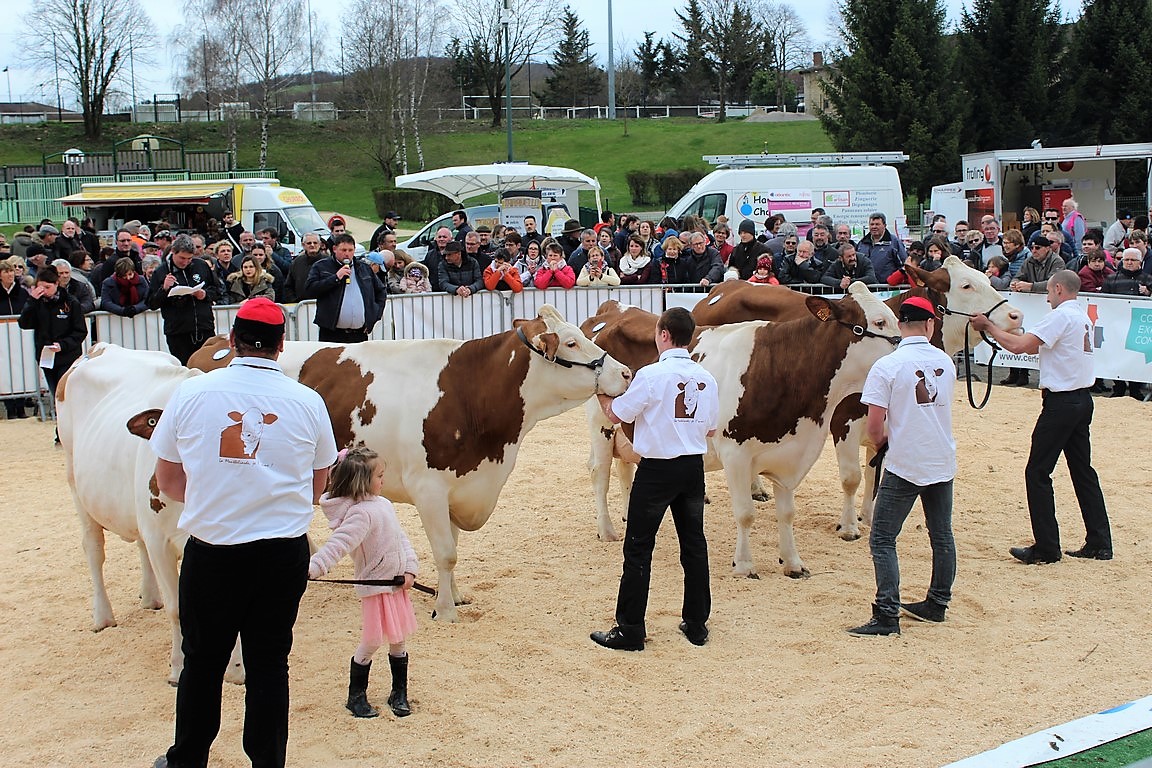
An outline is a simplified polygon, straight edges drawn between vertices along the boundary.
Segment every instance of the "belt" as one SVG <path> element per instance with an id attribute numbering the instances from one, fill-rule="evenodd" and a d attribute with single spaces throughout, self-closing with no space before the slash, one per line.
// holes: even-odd
<path id="1" fill-rule="evenodd" d="M 216 549 L 234 549 L 255 547 L 264 545 L 265 546 L 272 542 L 283 541 L 294 541 L 304 537 L 282 537 L 266 539 L 260 539 L 232 544 L 215 544 L 204 541 L 194 536 L 189 535 L 189 541 L 201 546 Z"/>
<path id="2" fill-rule="evenodd" d="M 1050 397 L 1077 395 L 1089 393 L 1090 391 L 1089 387 L 1077 388 L 1079 389 L 1057 391 L 1046 389 L 1042 390 L 1042 398 L 1046 399 Z"/>

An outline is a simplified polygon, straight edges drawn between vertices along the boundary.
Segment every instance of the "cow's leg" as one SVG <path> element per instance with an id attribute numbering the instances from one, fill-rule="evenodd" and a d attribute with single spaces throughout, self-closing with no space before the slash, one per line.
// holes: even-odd
<path id="1" fill-rule="evenodd" d="M 860 441 L 863 435 L 864 421 L 857 420 L 852 422 L 846 435 L 838 441 L 834 435 L 834 446 L 838 464 L 841 483 L 844 496 L 841 517 L 837 527 L 840 538 L 846 541 L 853 541 L 861 538 L 859 519 L 855 506 L 855 498 L 861 482 L 862 476 L 860 458 Z"/>
<path id="2" fill-rule="evenodd" d="M 144 540 L 141 538 L 136 542 L 141 566 L 141 588 L 140 593 L 142 605 L 145 609 L 156 610 L 162 608 L 164 604 Z"/>
<path id="3" fill-rule="evenodd" d="M 472 602 L 465 598 L 458 588 L 455 576 L 454 568 L 450 574 L 451 582 L 451 593 L 454 605 L 463 605 Z M 451 526 L 451 530 L 453 542 L 453 552 L 458 551 L 458 544 L 460 532 L 460 528 L 453 523 Z"/>
<path id="4" fill-rule="evenodd" d="M 586 420 L 590 441 L 589 465 L 596 508 L 597 534 L 601 541 L 618 541 L 619 537 L 614 526 L 608 504 L 608 493 L 613 460 L 613 449 L 615 429 L 604 417 L 596 398 L 591 398 L 585 405 Z"/>
<path id="5" fill-rule="evenodd" d="M 105 560 L 105 542 L 104 529 L 78 506 L 78 514 L 81 526 L 82 544 L 88 564 L 93 591 L 93 618 L 92 631 L 98 632 L 105 628 L 117 625 L 107 592 L 103 572 L 103 567 Z"/>
<path id="6" fill-rule="evenodd" d="M 171 626 L 172 638 L 169 684 L 176 686 L 185 663 L 182 648 L 182 635 L 179 618 L 178 563 L 176 547 L 167 537 L 158 523 L 144 528 L 141 532 L 161 594 L 166 613 Z M 149 510 L 148 515 L 155 515 Z"/>
<path id="7" fill-rule="evenodd" d="M 630 498 L 631 490 L 634 480 L 637 467 L 637 463 L 623 459 L 616 459 L 614 462 L 616 475 L 618 483 L 622 496 L 626 505 Z M 627 518 L 626 513 L 622 519 L 626 522 Z M 620 435 L 624 440 L 622 432 L 619 432 Z"/>
<path id="8" fill-rule="evenodd" d="M 424 496 L 413 499 L 421 519 L 437 570 L 437 590 L 432 617 L 442 621 L 456 622 L 458 618 L 455 603 L 454 569 L 457 561 L 456 538 L 453 533 L 453 526 L 450 520 L 447 497 L 438 494 L 432 497 Z"/>
<path id="9" fill-rule="evenodd" d="M 794 490 L 787 488 L 774 480 L 773 485 L 777 514 L 780 562 L 783 566 L 785 575 L 794 578 L 808 577 L 810 573 L 801 560 L 796 547 L 793 526 L 795 510 Z"/>
<path id="10" fill-rule="evenodd" d="M 246 678 L 246 674 L 243 662 L 241 640 L 239 634 L 224 675 L 224 680 L 235 685 L 244 685 Z"/>
<path id="11" fill-rule="evenodd" d="M 765 488 L 759 475 L 755 475 L 752 480 L 751 491 L 751 498 L 757 502 L 766 502 L 770 500 L 770 498 Z"/>
<path id="12" fill-rule="evenodd" d="M 733 560 L 733 574 L 757 579 L 751 553 L 750 535 L 756 512 L 749 489 L 752 485 L 752 473 L 750 465 L 746 461 L 732 460 L 724 460 L 723 467 L 730 494 L 733 513 L 736 525 L 736 545 Z"/>

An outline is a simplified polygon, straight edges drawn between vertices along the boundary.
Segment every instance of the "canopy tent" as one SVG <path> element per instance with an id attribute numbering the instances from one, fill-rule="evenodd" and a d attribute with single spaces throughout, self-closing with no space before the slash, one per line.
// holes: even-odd
<path id="1" fill-rule="evenodd" d="M 567 168 L 519 163 L 497 163 L 488 165 L 456 166 L 398 176 L 394 182 L 398 188 L 420 189 L 440 193 L 459 203 L 470 198 L 486 194 L 526 188 L 542 188 L 564 190 L 591 190 L 595 192 L 597 213 L 601 210 L 599 181 L 575 170 Z"/>
<path id="2" fill-rule="evenodd" d="M 214 198 L 221 197 L 232 191 L 232 186 L 215 187 L 207 186 L 190 189 L 188 183 L 178 183 L 171 185 L 130 186 L 119 184 L 106 185 L 94 184 L 84 184 L 81 192 L 58 199 L 63 205 L 103 206 L 118 205 L 126 206 L 135 205 L 152 205 L 159 202 L 189 204 L 207 204 Z"/>

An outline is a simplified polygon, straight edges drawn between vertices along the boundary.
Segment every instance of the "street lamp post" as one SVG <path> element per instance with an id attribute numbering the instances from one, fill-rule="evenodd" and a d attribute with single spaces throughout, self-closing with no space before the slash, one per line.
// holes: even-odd
<path id="1" fill-rule="evenodd" d="M 616 119 L 615 75 L 614 60 L 613 19 L 612 0 L 608 0 L 608 105 L 608 118 L 612 120 Z"/>
<path id="2" fill-rule="evenodd" d="M 507 148 L 508 162 L 514 162 L 513 141 L 512 112 L 511 72 L 510 28 L 511 18 L 510 0 L 504 0 L 503 11 L 504 42 L 505 56 L 505 82 L 507 137 Z"/>

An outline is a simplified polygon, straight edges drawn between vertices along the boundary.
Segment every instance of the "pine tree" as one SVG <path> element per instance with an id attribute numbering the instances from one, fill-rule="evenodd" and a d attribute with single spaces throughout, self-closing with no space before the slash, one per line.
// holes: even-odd
<path id="1" fill-rule="evenodd" d="M 684 11 L 679 10 L 675 12 L 683 31 L 672 35 L 681 43 L 674 52 L 678 65 L 678 99 L 681 103 L 698 104 L 711 97 L 715 90 L 714 68 L 707 51 L 707 31 L 705 15 L 699 0 L 688 0 L 688 4 Z"/>
<path id="2" fill-rule="evenodd" d="M 1056 0 L 974 0 L 972 8 L 961 13 L 958 63 L 961 81 L 970 85 L 973 98 L 961 115 L 965 121 L 962 150 L 973 151 L 1028 147 L 1033 139 L 1046 134 L 1054 118 L 1063 122 L 1066 116 L 1053 109 L 1056 75 L 1059 71 L 1064 39 Z"/>
<path id="3" fill-rule="evenodd" d="M 1062 121 L 1068 130 L 1065 134 L 1054 133 L 1061 143 L 1088 144 L 1128 143 L 1149 141 L 1152 134 L 1147 114 L 1146 91 L 1152 76 L 1152 48 L 1146 38 L 1152 26 L 1152 7 L 1147 0 L 1085 0 L 1082 18 L 1073 28 L 1065 71 L 1073 74 L 1070 85 L 1066 90 Z"/>
<path id="4" fill-rule="evenodd" d="M 641 106 L 647 109 L 649 101 L 653 94 L 658 92 L 660 43 L 654 42 L 655 32 L 644 32 L 643 41 L 637 47 L 634 53 L 640 75 L 640 100 Z"/>
<path id="5" fill-rule="evenodd" d="M 920 200 L 926 199 L 932 186 L 952 178 L 959 163 L 958 142 L 960 123 L 956 114 L 958 92 L 954 84 L 954 48 L 944 40 L 944 10 L 940 0 L 841 0 L 846 51 L 833 64 L 825 89 L 832 109 L 819 115 L 824 127 L 838 151 L 905 151 L 911 158 L 900 170 L 906 192 L 914 192 Z"/>
<path id="6" fill-rule="evenodd" d="M 546 86 L 541 98 L 543 104 L 556 106 L 578 106 L 598 91 L 600 84 L 600 71 L 596 66 L 591 50 L 589 33 L 581 27 L 580 18 L 566 5 L 561 18 L 562 38 L 557 47 L 550 65 L 553 75 L 546 79 Z"/>

